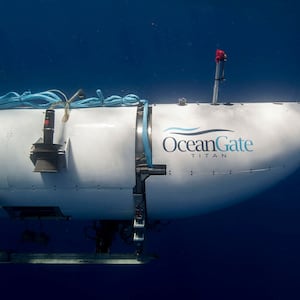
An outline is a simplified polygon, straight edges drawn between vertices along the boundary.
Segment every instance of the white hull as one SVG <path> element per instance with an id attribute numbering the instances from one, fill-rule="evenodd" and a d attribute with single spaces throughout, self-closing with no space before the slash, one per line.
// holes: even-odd
<path id="1" fill-rule="evenodd" d="M 300 161 L 300 104 L 294 103 L 275 104 L 271 103 L 250 103 L 229 105 L 189 104 L 182 106 L 169 104 L 153 105 L 151 120 L 149 127 L 149 139 L 152 144 L 152 163 L 166 166 L 166 175 L 151 175 L 145 182 L 145 189 L 148 217 L 152 219 L 175 218 L 192 216 L 218 209 L 248 198 L 275 184 L 298 168 Z M 42 135 L 45 110 L 29 109 L 0 110 L 1 129 L 0 134 L 0 206 L 1 216 L 7 216 L 6 207 L 59 207 L 63 215 L 74 218 L 97 219 L 132 219 L 134 215 L 133 189 L 136 183 L 136 133 L 138 129 L 136 123 L 137 107 L 101 107 L 97 108 L 72 109 L 67 123 L 62 122 L 64 109 L 56 109 L 55 114 L 54 143 L 64 145 L 66 164 L 65 168 L 56 173 L 47 173 L 33 172 L 34 166 L 30 158 L 31 147 Z"/>

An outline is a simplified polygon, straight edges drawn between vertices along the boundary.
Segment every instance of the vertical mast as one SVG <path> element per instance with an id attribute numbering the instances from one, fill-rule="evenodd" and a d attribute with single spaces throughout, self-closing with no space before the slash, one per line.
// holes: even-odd
<path id="1" fill-rule="evenodd" d="M 219 83 L 225 79 L 224 74 L 224 65 L 227 59 L 227 55 L 226 54 L 223 50 L 217 49 L 216 52 L 216 59 L 215 57 L 216 65 L 215 77 L 213 93 L 212 104 L 215 105 L 217 104 L 218 100 Z"/>

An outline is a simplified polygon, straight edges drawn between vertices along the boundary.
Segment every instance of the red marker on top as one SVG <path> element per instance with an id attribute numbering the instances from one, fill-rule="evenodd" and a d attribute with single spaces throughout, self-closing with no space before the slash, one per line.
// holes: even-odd
<path id="1" fill-rule="evenodd" d="M 216 51 L 216 57 L 215 59 L 218 64 L 220 61 L 226 61 L 227 57 L 226 53 L 225 52 L 225 51 L 218 49 Z"/>

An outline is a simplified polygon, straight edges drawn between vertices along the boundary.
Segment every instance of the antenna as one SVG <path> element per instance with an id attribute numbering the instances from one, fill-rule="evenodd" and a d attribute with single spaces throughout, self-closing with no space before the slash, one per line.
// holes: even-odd
<path id="1" fill-rule="evenodd" d="M 216 65 L 215 78 L 214 85 L 212 103 L 213 105 L 217 105 L 218 99 L 219 83 L 225 79 L 224 72 L 224 65 L 227 59 L 227 55 L 226 54 L 223 50 L 217 49 L 216 52 L 216 59 L 215 57 Z"/>

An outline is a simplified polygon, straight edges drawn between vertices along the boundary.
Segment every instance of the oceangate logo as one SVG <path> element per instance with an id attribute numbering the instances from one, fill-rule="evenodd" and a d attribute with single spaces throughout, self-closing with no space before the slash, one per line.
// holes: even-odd
<path id="1" fill-rule="evenodd" d="M 254 144 L 251 139 L 246 139 L 241 137 L 235 138 L 231 137 L 234 132 L 233 130 L 215 128 L 217 129 L 212 129 L 200 130 L 200 127 L 191 128 L 171 127 L 164 130 L 167 135 L 163 140 L 162 144 L 164 151 L 169 152 L 219 152 L 223 153 L 230 152 L 251 152 L 255 150 L 253 148 Z M 206 136 L 211 133 L 218 133 L 218 135 L 211 138 Z M 199 140 L 199 136 L 204 137 Z"/>

